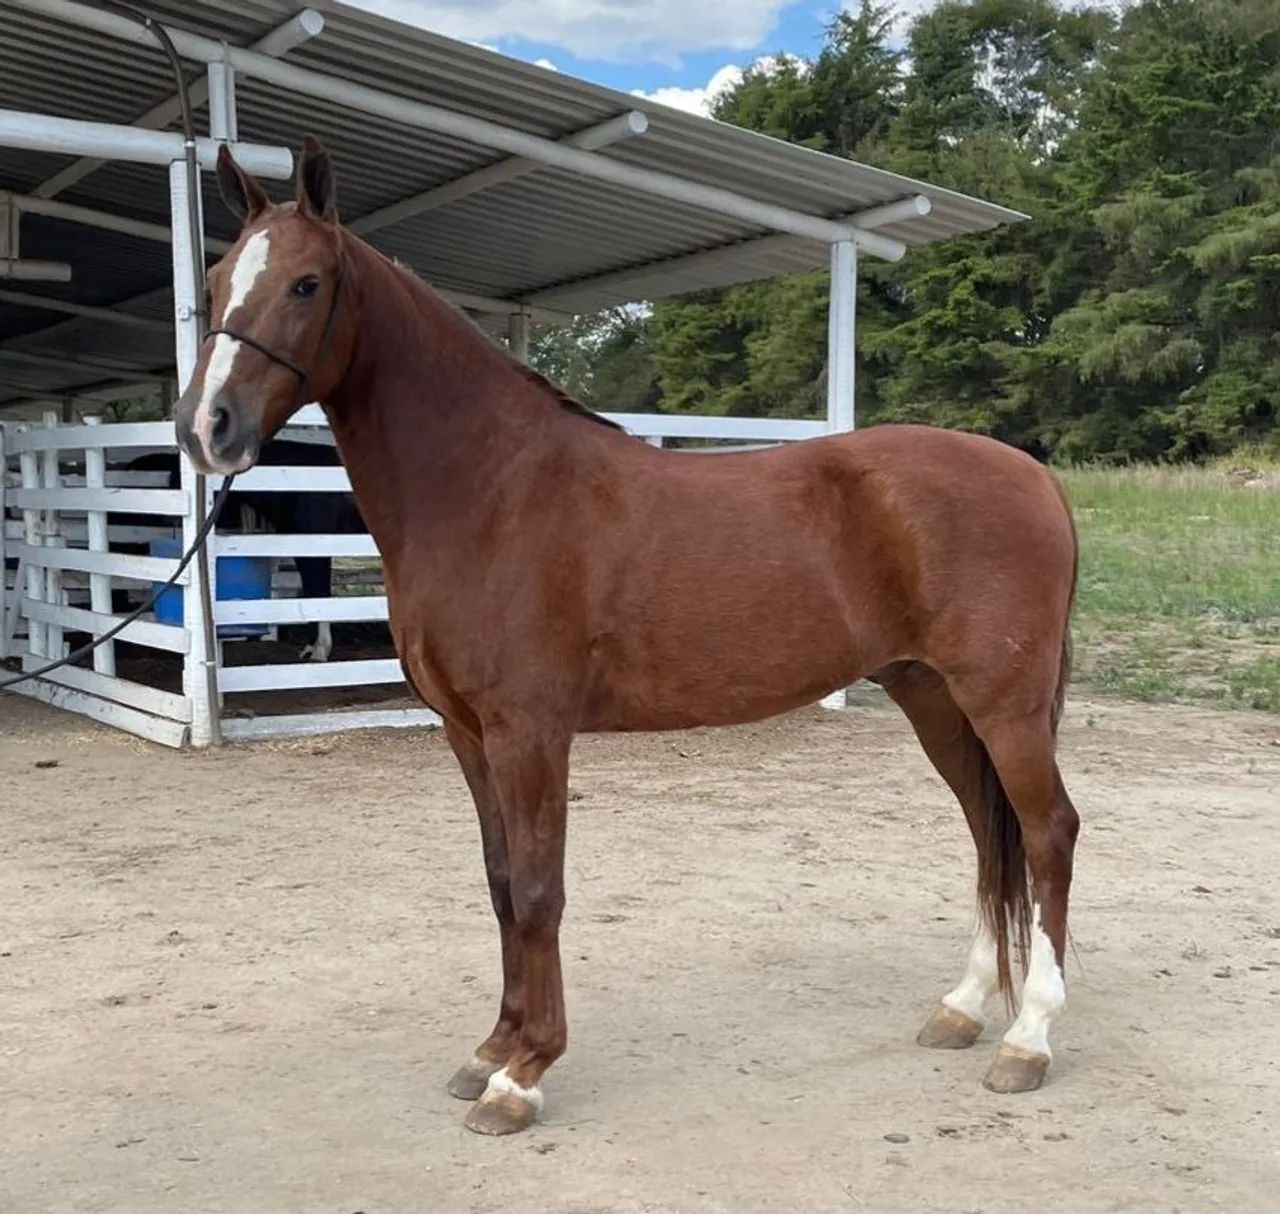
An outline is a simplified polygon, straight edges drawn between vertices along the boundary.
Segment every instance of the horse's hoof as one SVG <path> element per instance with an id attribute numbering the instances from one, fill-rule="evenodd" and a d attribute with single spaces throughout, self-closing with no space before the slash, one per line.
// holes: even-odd
<path id="1" fill-rule="evenodd" d="M 1002 1042 L 997 1054 L 983 1080 L 984 1087 L 996 1093 L 1012 1093 L 1036 1090 L 1042 1085 L 1051 1061 L 1049 1055 L 1036 1053 Z"/>
<path id="2" fill-rule="evenodd" d="M 473 1102 L 481 1098 L 486 1091 L 490 1077 L 500 1069 L 502 1064 L 489 1062 L 476 1055 L 458 1070 L 448 1083 L 448 1091 L 450 1095 L 462 1100 Z"/>
<path id="3" fill-rule="evenodd" d="M 939 1004 L 919 1032 L 916 1039 L 919 1045 L 930 1048 L 945 1049 L 963 1049 L 973 1045 L 983 1030 L 983 1023 L 945 1004 Z"/>
<path id="4" fill-rule="evenodd" d="M 535 1104 L 511 1093 L 489 1090 L 473 1105 L 465 1120 L 466 1127 L 479 1134 L 494 1136 L 499 1136 L 517 1133 L 526 1129 L 535 1121 L 538 1110 Z"/>

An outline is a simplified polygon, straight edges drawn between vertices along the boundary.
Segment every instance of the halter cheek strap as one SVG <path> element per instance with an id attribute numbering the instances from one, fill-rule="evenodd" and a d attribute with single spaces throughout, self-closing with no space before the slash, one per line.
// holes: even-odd
<path id="1" fill-rule="evenodd" d="M 271 361 L 291 372 L 299 380 L 299 394 L 304 393 L 311 379 L 310 372 L 301 368 L 295 363 L 256 339 L 236 330 L 224 326 L 208 330 L 205 335 L 205 341 L 222 334 L 243 343 L 265 356 Z M 343 279 L 342 266 L 340 261 L 328 313 L 317 350 L 317 362 L 326 348 L 337 310 Z"/>

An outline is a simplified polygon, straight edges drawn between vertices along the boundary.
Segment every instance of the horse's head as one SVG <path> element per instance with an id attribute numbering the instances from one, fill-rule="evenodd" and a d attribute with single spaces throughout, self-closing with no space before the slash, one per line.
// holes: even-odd
<path id="1" fill-rule="evenodd" d="M 246 470 L 254 464 L 262 446 L 304 402 L 324 398 L 341 380 L 352 349 L 353 329 L 343 318 L 342 245 L 329 158 L 316 141 L 308 136 L 299 165 L 296 202 L 274 206 L 259 183 L 242 169 L 224 146 L 219 153 L 217 175 L 222 197 L 244 223 L 235 245 L 209 273 L 210 327 L 192 378 L 174 411 L 179 443 L 201 471 L 224 474 Z"/>

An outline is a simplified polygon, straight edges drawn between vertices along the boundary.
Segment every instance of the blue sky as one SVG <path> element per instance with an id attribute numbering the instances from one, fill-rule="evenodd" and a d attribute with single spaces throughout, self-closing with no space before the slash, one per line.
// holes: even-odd
<path id="1" fill-rule="evenodd" d="M 744 66 L 780 50 L 808 56 L 820 46 L 823 28 L 843 0 L 584 0 L 344 0 L 349 3 L 452 36 L 493 47 L 509 54 L 628 92 L 635 91 L 696 111 L 705 105 L 706 97 Z M 897 7 L 905 14 L 928 8 L 933 0 L 898 0 Z"/>

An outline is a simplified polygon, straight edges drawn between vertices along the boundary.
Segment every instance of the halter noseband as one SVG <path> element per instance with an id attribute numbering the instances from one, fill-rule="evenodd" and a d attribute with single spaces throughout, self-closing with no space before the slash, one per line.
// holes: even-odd
<path id="1" fill-rule="evenodd" d="M 299 394 L 304 393 L 311 379 L 310 372 L 301 368 L 295 363 L 256 339 L 228 327 L 223 326 L 208 330 L 204 337 L 206 341 L 219 335 L 225 335 L 250 347 L 293 374 L 299 380 Z M 317 361 L 324 352 L 336 314 L 343 279 L 342 266 L 340 260 L 329 310 L 317 349 Z"/>

